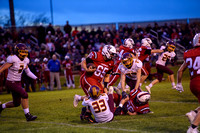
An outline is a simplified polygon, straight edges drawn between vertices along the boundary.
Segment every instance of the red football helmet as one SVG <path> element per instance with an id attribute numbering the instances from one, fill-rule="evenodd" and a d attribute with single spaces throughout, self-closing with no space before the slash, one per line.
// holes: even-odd
<path id="1" fill-rule="evenodd" d="M 19 58 L 23 60 L 24 58 L 28 56 L 28 52 L 27 48 L 25 44 L 20 43 L 16 45 L 15 48 L 16 54 Z"/>

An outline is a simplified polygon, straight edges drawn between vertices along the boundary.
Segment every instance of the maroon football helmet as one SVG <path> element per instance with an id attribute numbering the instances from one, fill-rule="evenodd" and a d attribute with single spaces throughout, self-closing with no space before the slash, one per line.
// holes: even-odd
<path id="1" fill-rule="evenodd" d="M 18 57 L 22 60 L 26 57 L 28 56 L 28 52 L 27 48 L 25 44 L 20 43 L 16 45 L 15 48 L 15 52 Z"/>
<path id="2" fill-rule="evenodd" d="M 89 94 L 92 99 L 97 99 L 99 97 L 100 93 L 100 88 L 98 86 L 94 85 L 90 87 L 88 91 Z"/>

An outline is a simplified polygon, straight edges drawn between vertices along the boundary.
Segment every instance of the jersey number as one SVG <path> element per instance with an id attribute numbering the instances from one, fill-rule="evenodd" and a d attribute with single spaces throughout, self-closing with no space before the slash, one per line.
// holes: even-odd
<path id="1" fill-rule="evenodd" d="M 162 60 L 165 61 L 171 57 L 166 54 L 164 54 Z"/>
<path id="2" fill-rule="evenodd" d="M 195 62 L 192 62 L 192 58 L 188 58 L 186 59 L 186 63 L 189 63 L 188 67 L 189 69 L 193 68 L 193 70 L 197 70 L 197 74 L 200 74 L 200 56 L 197 56 L 194 61 Z M 193 76 L 193 72 L 191 72 L 191 76 Z"/>
<path id="3" fill-rule="evenodd" d="M 101 66 L 103 65 L 98 65 L 98 66 L 95 72 L 94 73 L 95 76 L 100 76 L 102 79 L 106 73 L 107 70 L 110 70 L 106 67 Z"/>
<path id="4" fill-rule="evenodd" d="M 21 73 L 24 67 L 24 65 L 20 65 L 20 70 L 19 68 L 18 73 Z"/>
<path id="5" fill-rule="evenodd" d="M 107 110 L 107 109 L 104 99 L 101 99 L 101 100 L 93 102 L 92 105 L 93 108 L 96 114 L 97 113 L 102 112 Z"/>

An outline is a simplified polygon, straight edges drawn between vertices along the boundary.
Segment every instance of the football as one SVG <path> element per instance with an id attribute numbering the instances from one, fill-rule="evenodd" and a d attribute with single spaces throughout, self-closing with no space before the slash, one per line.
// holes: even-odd
<path id="1" fill-rule="evenodd" d="M 88 69 L 89 67 L 93 69 L 97 68 L 96 67 L 94 63 L 88 63 L 87 66 Z"/>

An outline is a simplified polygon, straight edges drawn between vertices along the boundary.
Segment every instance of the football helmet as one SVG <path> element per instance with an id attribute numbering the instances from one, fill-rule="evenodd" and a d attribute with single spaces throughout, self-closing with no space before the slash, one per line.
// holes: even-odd
<path id="1" fill-rule="evenodd" d="M 67 54 L 65 57 L 65 60 L 69 60 L 70 58 Z"/>
<path id="2" fill-rule="evenodd" d="M 98 86 L 95 85 L 91 86 L 88 90 L 88 92 L 91 98 L 93 99 L 97 99 L 99 97 L 100 93 L 100 88 Z"/>
<path id="3" fill-rule="evenodd" d="M 193 45 L 194 47 L 199 46 L 200 46 L 200 33 L 198 33 L 194 36 L 193 41 Z"/>
<path id="4" fill-rule="evenodd" d="M 148 92 L 142 91 L 143 92 L 139 92 L 137 95 L 137 100 L 141 103 L 145 103 L 149 101 L 151 96 L 150 95 Z"/>
<path id="5" fill-rule="evenodd" d="M 20 43 L 16 45 L 15 48 L 15 52 L 17 56 L 21 59 L 23 59 L 28 56 L 28 52 L 27 47 L 25 44 Z"/>
<path id="6" fill-rule="evenodd" d="M 43 60 L 43 62 L 47 62 L 49 60 L 45 57 Z"/>
<path id="7" fill-rule="evenodd" d="M 141 41 L 142 46 L 144 46 L 151 47 L 152 41 L 150 38 L 143 38 Z"/>
<path id="8" fill-rule="evenodd" d="M 132 57 L 131 53 L 124 53 L 122 57 L 122 61 L 121 61 L 124 66 L 129 69 L 132 67 L 133 61 L 133 55 Z"/>
<path id="9" fill-rule="evenodd" d="M 167 49 L 169 52 L 173 52 L 174 51 L 176 47 L 173 41 L 169 41 L 166 43 Z"/>
<path id="10" fill-rule="evenodd" d="M 37 63 L 39 62 L 39 59 L 37 58 L 35 58 L 34 62 Z"/>
<path id="11" fill-rule="evenodd" d="M 106 58 L 110 60 L 114 58 L 112 57 L 114 57 L 117 55 L 116 48 L 114 46 L 110 45 L 105 45 L 102 50 L 102 55 L 106 57 Z"/>
<path id="12" fill-rule="evenodd" d="M 132 38 L 128 38 L 126 39 L 125 39 L 123 44 L 124 46 L 129 48 L 132 49 L 135 43 L 134 42 Z"/>

